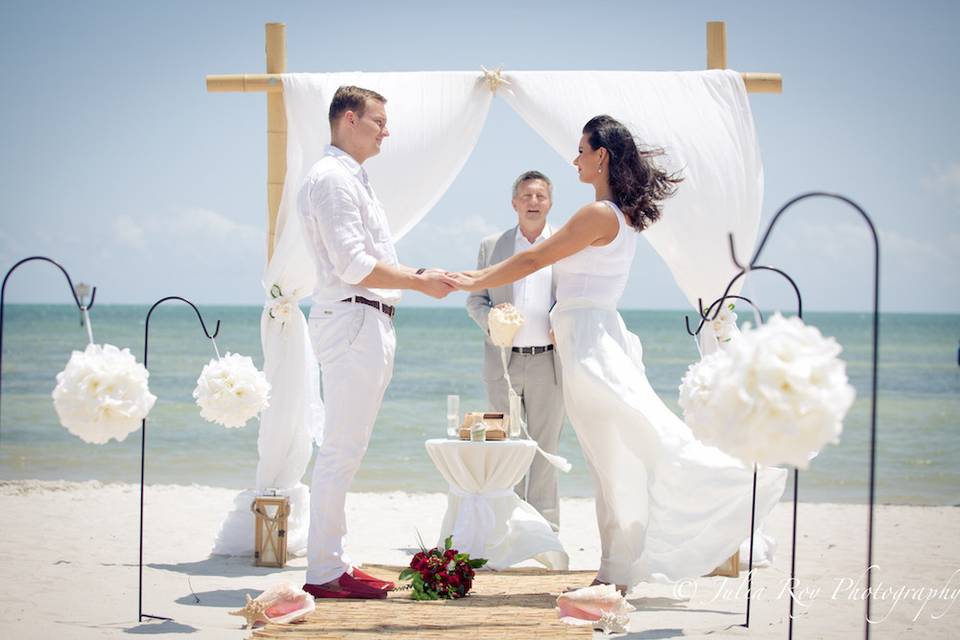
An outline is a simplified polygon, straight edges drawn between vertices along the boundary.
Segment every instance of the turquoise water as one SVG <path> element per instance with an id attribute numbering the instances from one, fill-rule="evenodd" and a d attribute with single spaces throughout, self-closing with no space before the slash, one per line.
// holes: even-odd
<path id="1" fill-rule="evenodd" d="M 881 325 L 878 480 L 878 500 L 885 503 L 960 504 L 960 368 L 957 363 L 960 315 L 884 314 Z M 445 395 L 460 394 L 462 411 L 486 408 L 481 378 L 482 346 L 478 329 L 461 309 L 402 308 L 397 320 L 398 348 L 395 373 L 383 405 L 366 458 L 352 489 L 363 491 L 441 491 L 445 488 L 423 449 L 423 440 L 445 434 Z M 86 444 L 59 427 L 50 396 L 57 372 L 63 369 L 72 349 L 82 349 L 87 341 L 75 308 L 56 305 L 8 305 L 4 331 L 0 441 L 0 477 L 139 482 L 140 433 L 134 433 L 124 442 L 99 446 Z M 151 391 L 160 398 L 148 421 L 147 482 L 197 484 L 241 488 L 252 484 L 256 462 L 256 422 L 231 431 L 203 421 L 191 396 L 198 374 L 214 353 L 192 310 L 179 303 L 165 303 L 151 317 L 149 362 Z M 867 496 L 870 350 L 870 315 L 854 313 L 808 313 L 806 320 L 840 341 L 858 397 L 839 445 L 829 446 L 801 477 L 800 496 L 804 501 L 864 502 Z M 682 311 L 623 311 L 625 322 L 644 342 L 645 362 L 652 385 L 668 405 L 677 410 L 677 384 L 697 353 L 683 326 Z M 250 355 L 260 366 L 259 307 L 203 307 L 208 324 L 222 320 L 219 349 Z M 145 306 L 96 306 L 92 311 L 95 340 L 129 348 L 142 361 Z M 575 465 L 572 473 L 560 476 L 562 496 L 590 496 L 593 488 L 571 427 L 565 427 L 560 450 Z"/>

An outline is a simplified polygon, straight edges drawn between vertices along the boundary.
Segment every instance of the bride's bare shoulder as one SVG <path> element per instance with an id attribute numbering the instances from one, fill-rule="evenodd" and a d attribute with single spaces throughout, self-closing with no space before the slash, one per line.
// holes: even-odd
<path id="1" fill-rule="evenodd" d="M 614 211 L 602 201 L 595 201 L 585 205 L 578 210 L 571 219 L 571 223 L 575 221 L 578 226 L 585 226 L 604 230 L 617 227 L 618 223 Z"/>

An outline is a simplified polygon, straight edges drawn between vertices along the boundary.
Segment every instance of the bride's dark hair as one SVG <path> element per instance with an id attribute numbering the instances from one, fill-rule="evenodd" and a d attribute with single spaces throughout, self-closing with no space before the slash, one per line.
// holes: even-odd
<path id="1" fill-rule="evenodd" d="M 583 133 L 588 135 L 588 142 L 593 149 L 605 148 L 609 155 L 609 183 L 616 203 L 632 226 L 638 231 L 642 231 L 659 218 L 661 213 L 660 202 L 673 194 L 677 184 L 684 179 L 678 174 L 668 174 L 657 166 L 652 158 L 664 154 L 663 148 L 640 149 L 630 131 L 621 123 L 609 115 L 598 115 L 589 120 L 583 128 Z"/>

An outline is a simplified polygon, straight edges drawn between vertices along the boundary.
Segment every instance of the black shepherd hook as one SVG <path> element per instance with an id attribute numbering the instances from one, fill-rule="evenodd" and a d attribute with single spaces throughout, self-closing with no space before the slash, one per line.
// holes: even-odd
<path id="1" fill-rule="evenodd" d="M 138 606 L 138 622 L 142 622 L 146 618 L 161 620 L 173 620 L 170 618 L 142 613 L 143 585 L 143 564 L 144 512 L 145 445 L 146 439 L 146 428 L 147 422 L 146 417 L 142 421 L 141 456 L 140 496 L 139 567 Z M 159 300 L 152 305 L 146 316 L 144 340 L 144 347 L 143 364 L 147 369 L 148 359 L 148 346 L 150 319 L 153 312 L 160 304 L 170 300 L 178 300 L 187 304 L 195 311 L 205 335 L 208 339 L 214 340 L 219 333 L 220 325 L 220 320 L 217 320 L 213 334 L 211 335 L 197 306 L 188 300 L 178 296 L 168 296 Z"/>
<path id="2" fill-rule="evenodd" d="M 869 467 L 869 506 L 866 575 L 866 592 L 868 596 L 865 600 L 865 638 L 869 640 L 871 624 L 872 587 L 874 518 L 877 438 L 877 407 L 879 332 L 879 299 L 880 255 L 879 238 L 873 221 L 863 208 L 853 200 L 843 195 L 826 192 L 808 192 L 795 197 L 782 206 L 774 216 L 755 252 L 751 260 L 751 264 L 755 263 L 766 243 L 775 224 L 786 210 L 800 201 L 817 197 L 823 197 L 840 201 L 852 207 L 861 217 L 866 224 L 872 237 L 874 250 L 873 271 L 873 297 L 871 387 L 870 442 Z"/>
<path id="3" fill-rule="evenodd" d="M 798 317 L 802 317 L 802 297 L 796 282 L 785 272 L 775 267 L 764 265 L 755 265 L 756 254 L 749 265 L 741 264 L 736 255 L 733 235 L 728 233 L 731 261 L 741 270 L 735 274 L 726 287 L 722 296 L 713 303 L 704 311 L 702 307 L 702 299 L 698 299 L 698 303 L 701 307 L 700 313 L 701 319 L 696 331 L 690 329 L 689 317 L 685 315 L 685 322 L 688 334 L 697 336 L 706 322 L 717 318 L 722 308 L 722 302 L 730 298 L 738 298 L 748 301 L 759 312 L 755 304 L 749 299 L 729 293 L 735 283 L 751 271 L 770 271 L 778 274 L 788 281 L 796 294 Z M 756 514 L 756 490 L 758 466 L 754 463 L 751 515 L 751 532 L 748 565 L 745 622 L 743 626 L 749 629 L 752 597 L 752 582 L 755 518 Z M 793 521 L 790 596 L 788 631 L 788 637 L 792 638 L 794 598 L 797 504 L 798 471 L 794 469 L 793 502 Z M 768 228 L 764 241 L 770 233 Z"/>
<path id="4" fill-rule="evenodd" d="M 790 282 L 797 296 L 798 316 L 802 318 L 802 301 L 799 289 L 794 281 L 784 272 L 775 268 L 756 264 L 773 228 L 784 213 L 795 204 L 806 199 L 822 197 L 841 201 L 856 210 L 867 225 L 872 237 L 874 250 L 873 271 L 873 311 L 872 334 L 871 390 L 869 477 L 869 506 L 866 575 L 867 591 L 869 595 L 872 587 L 874 514 L 876 474 L 878 360 L 879 346 L 879 299 L 880 255 L 879 238 L 873 221 L 861 206 L 847 196 L 826 192 L 807 192 L 791 199 L 776 212 L 748 264 L 743 266 L 737 259 L 732 234 L 728 234 L 731 257 L 734 263 L 741 271 L 735 275 L 725 291 L 726 296 L 734 283 L 748 272 L 755 270 L 768 270 L 778 273 Z M 792 639 L 794 599 L 797 523 L 798 470 L 794 469 L 794 491 L 791 570 L 790 588 L 791 592 L 788 637 Z M 865 598 L 865 639 L 870 639 L 872 595 Z M 719 315 L 719 308 L 713 316 Z"/>
<path id="5" fill-rule="evenodd" d="M 749 629 L 752 587 L 753 558 L 755 538 L 756 494 L 757 486 L 758 466 L 754 463 L 753 470 L 751 505 L 751 516 L 748 563 L 745 621 L 744 627 Z M 702 299 L 698 298 L 700 321 L 695 332 L 691 330 L 689 316 L 685 315 L 684 320 L 688 334 L 696 338 L 709 318 L 707 318 L 716 306 L 717 314 L 725 301 L 729 299 L 735 299 L 747 302 L 756 312 L 762 323 L 762 313 L 758 306 L 750 299 L 741 295 L 729 294 L 717 299 L 709 307 L 704 309 Z"/>
<path id="6" fill-rule="evenodd" d="M 43 256 L 30 256 L 19 261 L 10 268 L 3 279 L 2 287 L 0 287 L 0 378 L 2 376 L 3 332 L 5 297 L 5 292 L 8 280 L 15 270 L 23 264 L 31 261 L 38 260 L 46 261 L 59 269 L 65 277 L 76 305 L 81 312 L 87 311 L 93 307 L 96 293 L 96 286 L 92 288 L 90 301 L 86 305 L 78 296 L 72 280 L 70 276 L 63 266 L 50 258 Z"/>

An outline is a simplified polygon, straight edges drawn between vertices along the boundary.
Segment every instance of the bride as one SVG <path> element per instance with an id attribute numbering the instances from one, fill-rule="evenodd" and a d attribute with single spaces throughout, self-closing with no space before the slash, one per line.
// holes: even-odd
<path id="1" fill-rule="evenodd" d="M 463 290 L 474 290 L 503 286 L 553 263 L 557 280 L 556 303 L 550 317 L 564 374 L 563 391 L 565 406 L 595 482 L 597 518 L 601 541 L 601 561 L 595 583 L 615 584 L 622 592 L 641 581 L 676 580 L 704 575 L 731 556 L 749 534 L 752 472 L 739 461 L 696 440 L 688 427 L 663 404 L 646 379 L 639 338 L 627 330 L 616 307 L 626 285 L 639 234 L 660 217 L 660 202 L 672 194 L 682 178 L 666 174 L 653 162 L 660 150 L 640 150 L 627 127 L 608 115 L 599 115 L 585 124 L 574 164 L 582 181 L 595 187 L 595 201 L 579 209 L 566 224 L 545 241 L 492 267 L 454 275 Z M 768 514 L 782 494 L 787 471 L 762 467 L 757 478 L 757 523 Z"/>

